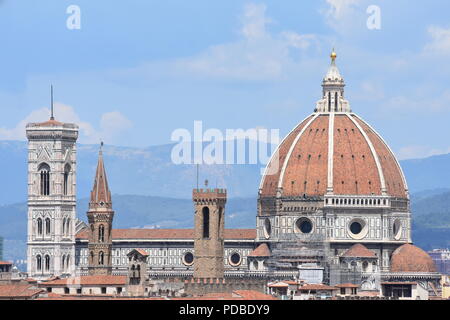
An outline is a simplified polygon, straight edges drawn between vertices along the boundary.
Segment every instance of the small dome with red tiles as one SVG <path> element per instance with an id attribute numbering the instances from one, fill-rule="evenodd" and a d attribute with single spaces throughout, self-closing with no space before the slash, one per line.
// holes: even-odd
<path id="1" fill-rule="evenodd" d="M 434 262 L 430 256 L 423 250 L 413 245 L 409 244 L 404 244 L 396 249 L 393 253 L 391 259 L 391 272 L 419 272 L 421 273 L 436 272 L 436 267 Z"/>

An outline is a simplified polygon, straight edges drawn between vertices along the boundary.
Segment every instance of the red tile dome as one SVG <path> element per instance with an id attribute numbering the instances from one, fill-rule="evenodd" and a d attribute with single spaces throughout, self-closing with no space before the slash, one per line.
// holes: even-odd
<path id="1" fill-rule="evenodd" d="M 436 272 L 436 267 L 434 262 L 430 256 L 423 250 L 413 245 L 409 244 L 404 244 L 395 250 L 392 255 L 391 260 L 391 272 L 422 272 L 426 273 L 431 272 Z"/>
<path id="2" fill-rule="evenodd" d="M 378 133 L 363 120 L 351 111 L 348 101 L 344 99 L 343 93 L 345 84 L 335 64 L 335 57 L 332 56 L 332 64 L 323 81 L 323 97 L 318 102 L 314 113 L 298 124 L 283 140 L 269 162 L 260 184 L 261 196 L 276 196 L 278 191 L 284 196 L 321 196 L 327 193 L 337 195 L 379 195 L 408 198 L 406 181 L 399 164 L 393 153 Z"/>

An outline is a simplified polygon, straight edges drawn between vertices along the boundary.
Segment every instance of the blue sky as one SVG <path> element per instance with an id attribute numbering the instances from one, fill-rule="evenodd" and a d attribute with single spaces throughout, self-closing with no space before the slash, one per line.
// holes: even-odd
<path id="1" fill-rule="evenodd" d="M 171 133 L 178 128 L 193 130 L 193 120 L 202 120 L 204 128 L 226 129 L 263 127 L 277 129 L 284 135 L 313 110 L 321 94 L 321 80 L 329 64 L 329 52 L 334 45 L 338 54 L 337 63 L 346 81 L 346 96 L 353 110 L 371 124 L 385 139 L 400 159 L 420 157 L 450 152 L 450 22 L 448 18 L 450 1 L 411 2 L 405 0 L 243 1 L 232 0 L 222 1 L 132 1 L 47 0 L 33 1 L 2 0 L 0 4 L 0 37 L 2 44 L 0 55 L 0 139 L 24 139 L 24 125 L 30 121 L 41 121 L 48 117 L 50 83 L 54 84 L 57 120 L 78 122 L 81 130 L 79 142 L 96 144 L 102 139 L 108 144 L 142 147 L 170 142 Z M 67 8 L 72 3 L 81 8 L 81 30 L 70 30 L 66 28 Z M 378 5 L 381 11 L 381 30 L 369 30 L 366 25 L 369 14 L 365 11 L 369 5 Z"/>

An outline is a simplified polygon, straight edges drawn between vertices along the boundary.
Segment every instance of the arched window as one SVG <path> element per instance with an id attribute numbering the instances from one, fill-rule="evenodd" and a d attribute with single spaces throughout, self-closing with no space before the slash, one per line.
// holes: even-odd
<path id="1" fill-rule="evenodd" d="M 49 255 L 45 255 L 45 259 L 44 257 L 45 263 L 45 270 L 46 272 L 50 271 L 50 257 Z"/>
<path id="2" fill-rule="evenodd" d="M 338 109 L 338 94 L 339 93 L 335 92 L 335 110 L 337 113 Z"/>
<path id="3" fill-rule="evenodd" d="M 46 164 L 44 163 L 40 165 L 38 170 L 40 174 L 40 194 L 43 195 L 49 195 L 50 193 L 50 167 Z"/>
<path id="4" fill-rule="evenodd" d="M 203 226 L 203 238 L 209 238 L 209 209 L 208 207 L 204 207 L 202 210 Z"/>
<path id="5" fill-rule="evenodd" d="M 219 207 L 218 218 L 218 237 L 220 237 L 221 236 L 220 231 L 221 231 L 221 227 L 223 212 L 223 208 L 221 207 Z"/>
<path id="6" fill-rule="evenodd" d="M 69 164 L 66 164 L 64 169 L 63 180 L 63 194 L 66 195 L 69 193 L 69 177 L 71 169 L 71 168 Z"/>
<path id="7" fill-rule="evenodd" d="M 66 218 L 63 218 L 62 229 L 62 234 L 65 235 L 66 235 Z"/>
<path id="8" fill-rule="evenodd" d="M 61 271 L 65 272 L 63 271 L 65 271 L 65 267 L 66 257 L 65 255 L 62 256 L 61 265 Z"/>
<path id="9" fill-rule="evenodd" d="M 45 221 L 45 229 L 46 235 L 49 235 L 51 232 L 51 223 L 50 218 L 46 218 Z"/>
<path id="10" fill-rule="evenodd" d="M 66 235 L 70 235 L 71 230 L 70 226 L 72 225 L 70 223 L 71 221 L 69 217 L 66 222 L 66 229 L 65 227 L 66 231 Z"/>
<path id="11" fill-rule="evenodd" d="M 36 260 L 36 267 L 37 271 L 41 271 L 42 269 L 42 259 L 41 255 L 37 255 Z"/>
<path id="12" fill-rule="evenodd" d="M 331 112 L 331 94 L 332 93 L 328 92 L 328 111 Z"/>
<path id="13" fill-rule="evenodd" d="M 95 263 L 94 262 L 94 255 L 93 251 L 90 252 L 91 264 Z"/>
<path id="14" fill-rule="evenodd" d="M 104 265 L 104 255 L 103 251 L 100 251 L 99 253 L 99 257 L 98 264 L 100 265 Z"/>
<path id="15" fill-rule="evenodd" d="M 43 231 L 43 223 L 41 218 L 38 218 L 37 221 L 37 229 L 38 235 L 42 235 Z"/>
<path id="16" fill-rule="evenodd" d="M 104 226 L 102 225 L 99 226 L 98 237 L 98 241 L 100 242 L 104 242 Z"/>
<path id="17" fill-rule="evenodd" d="M 69 267 L 70 265 L 70 255 L 67 255 L 66 260 L 66 264 L 65 269 L 66 271 L 70 271 Z"/>

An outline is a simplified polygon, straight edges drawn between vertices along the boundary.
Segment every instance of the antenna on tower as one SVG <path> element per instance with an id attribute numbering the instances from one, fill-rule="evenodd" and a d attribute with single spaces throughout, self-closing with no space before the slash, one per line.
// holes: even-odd
<path id="1" fill-rule="evenodd" d="M 197 190 L 199 187 L 199 165 L 197 162 L 196 167 L 196 180 Z"/>
<path id="2" fill-rule="evenodd" d="M 50 120 L 54 120 L 54 112 L 53 97 L 53 87 L 51 84 L 51 115 Z"/>

